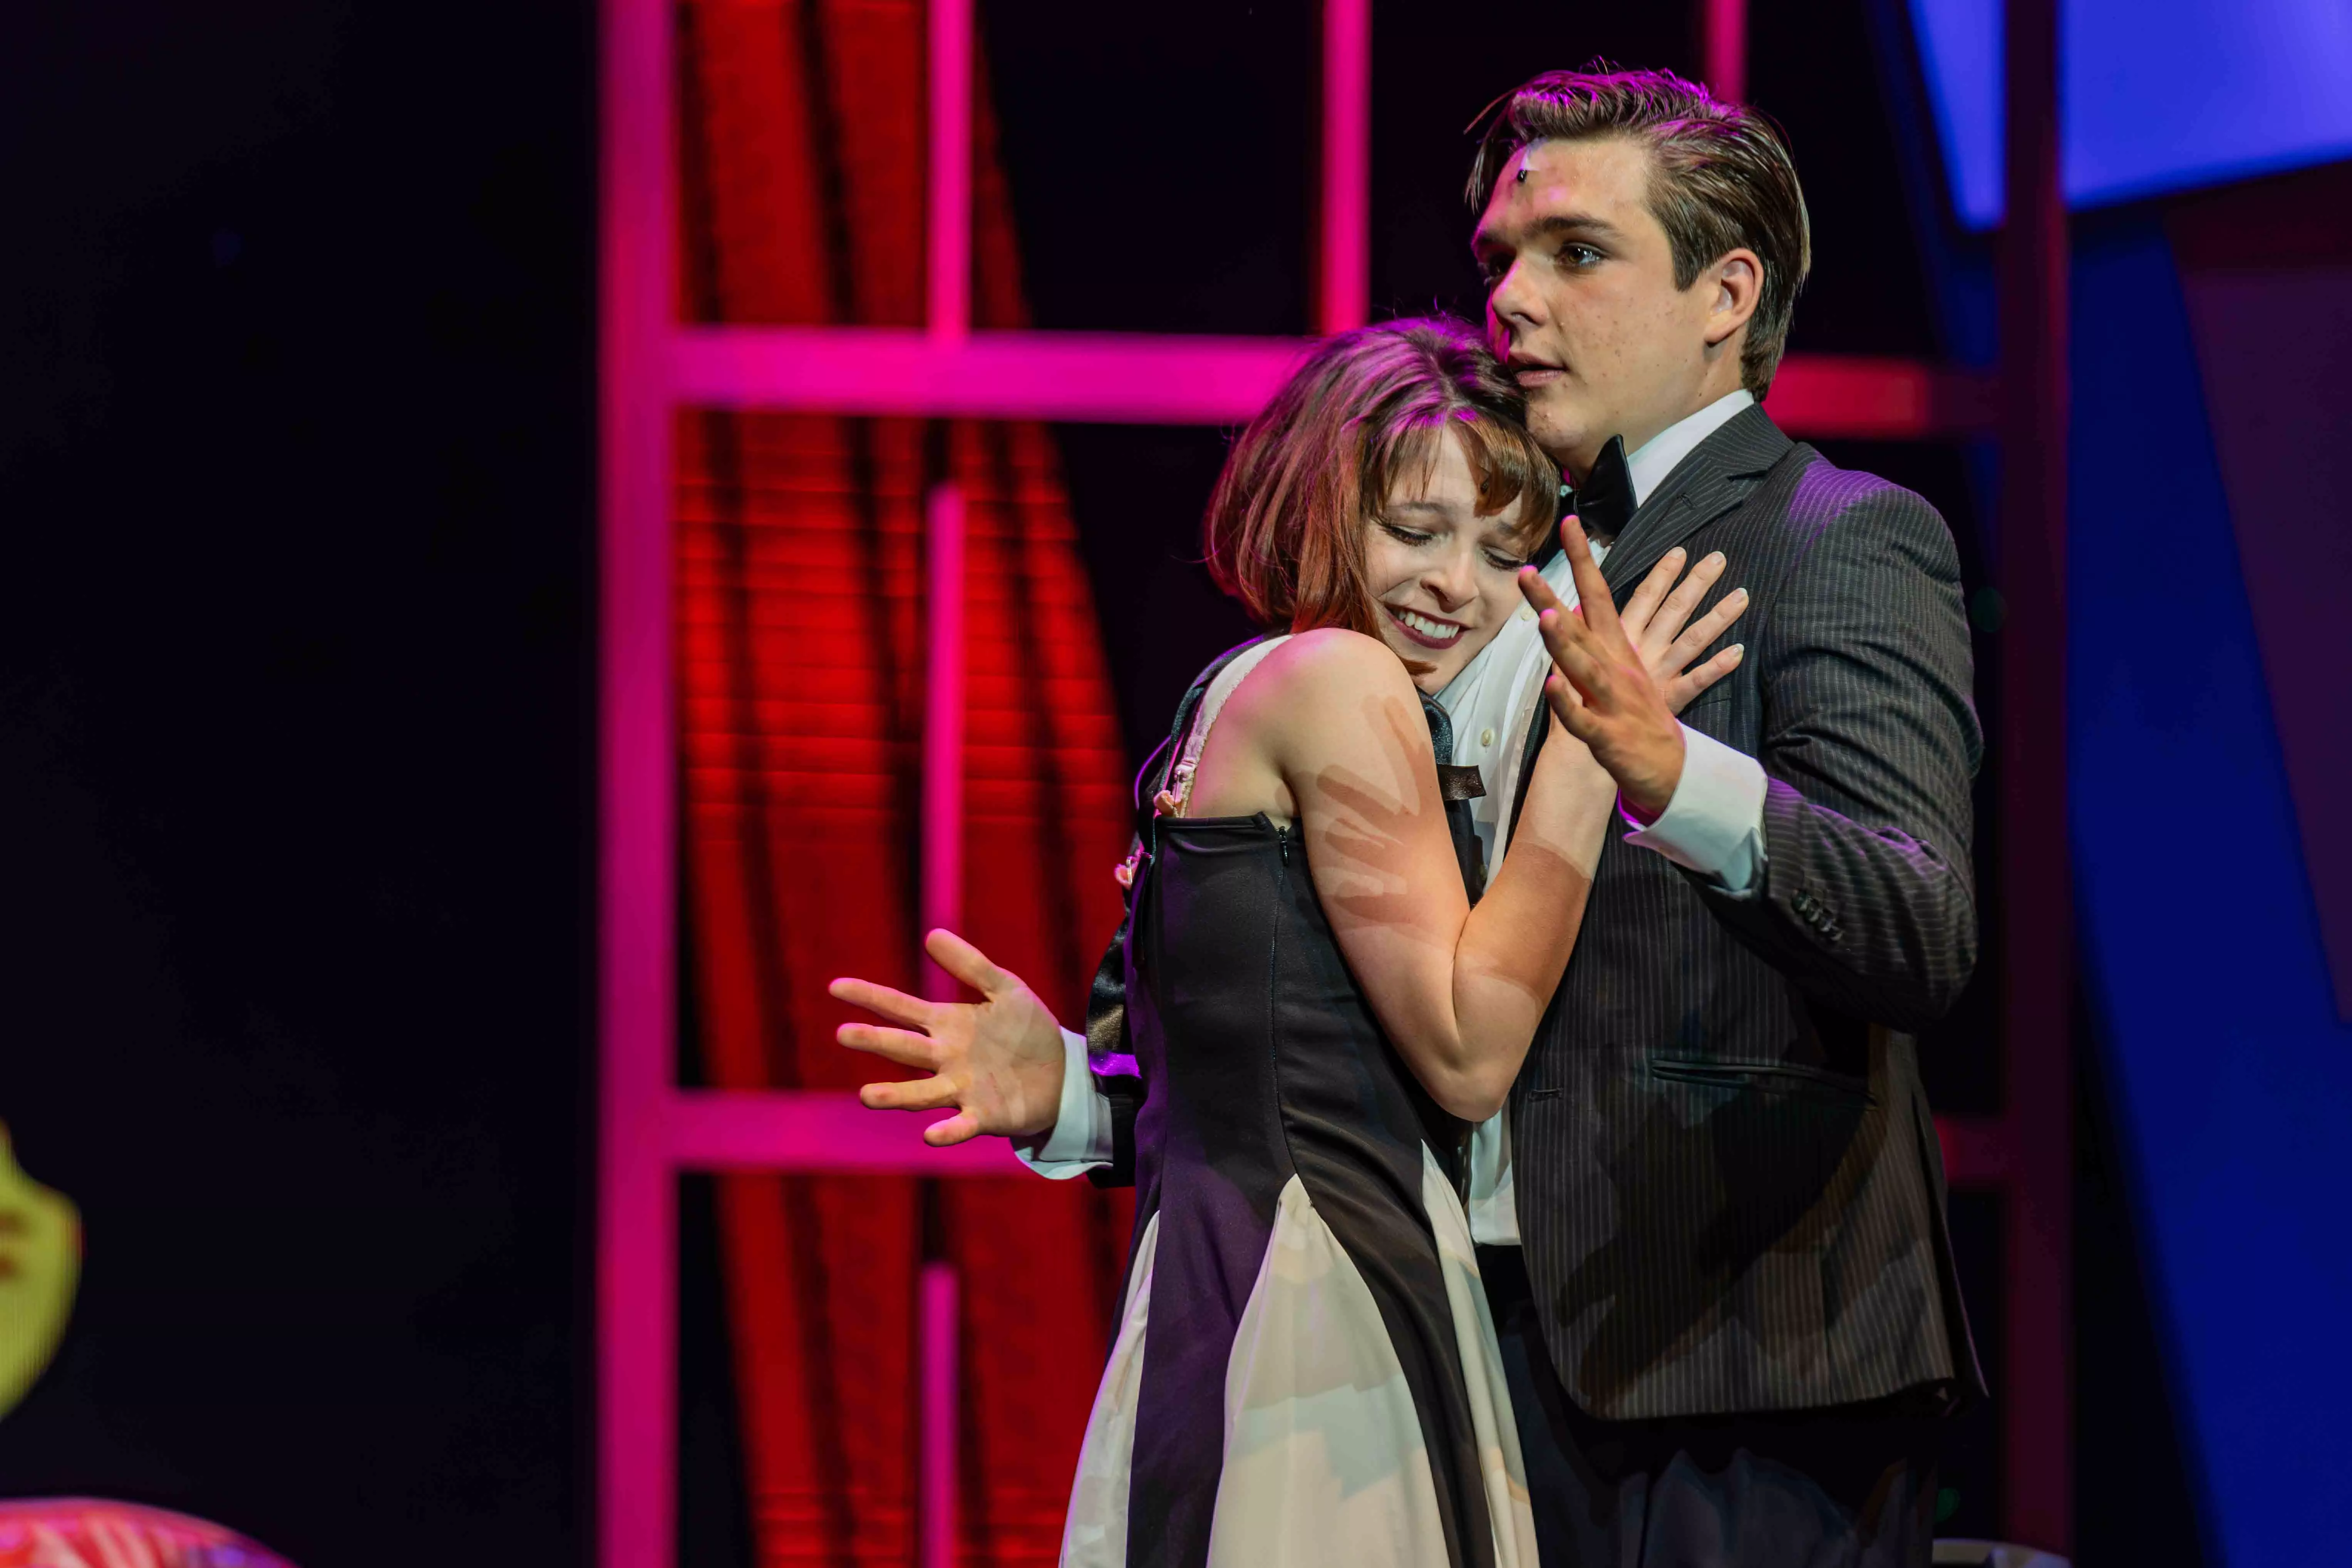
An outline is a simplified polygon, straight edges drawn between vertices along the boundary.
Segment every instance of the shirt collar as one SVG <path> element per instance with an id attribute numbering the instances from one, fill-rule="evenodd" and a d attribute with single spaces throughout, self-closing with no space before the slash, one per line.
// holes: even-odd
<path id="1" fill-rule="evenodd" d="M 1669 426 L 1628 457 L 1627 466 L 1636 505 L 1642 504 L 1685 458 L 1714 432 L 1756 402 L 1752 395 L 1743 389 L 1730 393 Z M 1437 701 L 1449 714 L 1457 716 L 1476 701 L 1498 645 L 1509 639 L 1498 633 L 1437 696 Z M 1570 587 L 1563 557 L 1556 558 L 1547 574 L 1558 590 Z M 1606 545 L 1594 547 L 1596 561 L 1606 552 Z"/>
<path id="2" fill-rule="evenodd" d="M 1743 389 L 1730 393 L 1664 429 L 1627 457 L 1627 465 L 1636 507 L 1644 503 L 1664 480 L 1701 442 L 1756 401 L 1750 393 Z"/>

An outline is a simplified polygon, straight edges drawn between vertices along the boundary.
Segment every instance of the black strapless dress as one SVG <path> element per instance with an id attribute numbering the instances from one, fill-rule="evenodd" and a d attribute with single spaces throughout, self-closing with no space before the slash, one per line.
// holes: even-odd
<path id="1" fill-rule="evenodd" d="M 1075 1568 L 1330 1565 L 1339 1568 L 1536 1568 L 1525 1480 L 1496 1342 L 1460 1198 L 1432 1146 L 1454 1147 L 1454 1130 L 1388 1043 L 1339 952 L 1315 890 L 1299 834 L 1264 816 L 1201 818 L 1162 816 L 1137 872 L 1127 951 L 1129 1029 L 1147 1093 L 1136 1124 L 1137 1226 L 1118 1332 L 1091 1417 L 1066 1529 L 1063 1563 Z M 1181 798 L 1222 701 L 1279 637 L 1234 658 L 1211 688 L 1170 780 Z"/>

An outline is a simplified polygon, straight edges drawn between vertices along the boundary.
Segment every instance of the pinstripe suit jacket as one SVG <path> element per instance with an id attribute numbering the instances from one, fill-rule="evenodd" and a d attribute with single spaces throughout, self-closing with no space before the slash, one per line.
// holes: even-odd
<path id="1" fill-rule="evenodd" d="M 1941 1163 L 1910 1034 L 1948 1010 L 1977 955 L 1969 784 L 1980 753 L 1956 552 L 1944 521 L 1924 500 L 1876 478 L 1838 468 L 1751 407 L 1702 442 L 1637 510 L 1608 555 L 1604 574 L 1621 601 L 1671 546 L 1727 553 L 1722 586 L 1747 585 L 1752 603 L 1734 632 L 1749 650 L 1740 668 L 1683 713 L 1684 722 L 1759 759 L 1766 771 L 1765 868 L 1748 894 L 1733 898 L 1611 829 L 1576 949 L 1511 1098 L 1514 1178 L 1525 1259 L 1564 1389 L 1588 1412 L 1616 1419 L 1826 1407 L 1910 1393 L 1935 1405 L 1983 1389 L 1956 1284 Z M 1098 977 L 1089 1028 L 1098 1086 L 1112 1101 L 1118 1158 L 1099 1181 L 1130 1180 L 1132 1114 L 1143 1089 L 1122 1049 L 1123 966 L 1116 942 Z"/>
<path id="2" fill-rule="evenodd" d="M 1767 774 L 1763 871 L 1747 895 L 1734 898 L 1611 829 L 1575 952 L 1511 1097 L 1516 1204 L 1527 1266 L 1563 1385 L 1587 1411 L 1620 1418 L 1820 1407 L 1917 1391 L 1934 1404 L 1983 1388 L 1954 1278 L 1940 1157 L 1910 1035 L 1950 1008 L 1977 957 L 1969 786 L 1981 751 L 1956 552 L 1946 524 L 1924 499 L 1874 477 L 1840 469 L 1749 408 L 1703 442 L 1638 510 L 1607 556 L 1604 574 L 1621 602 L 1669 547 L 1727 554 L 1723 586 L 1747 585 L 1752 603 L 1733 633 L 1749 650 L 1739 669 L 1685 711 L 1683 722 L 1759 760 Z"/>

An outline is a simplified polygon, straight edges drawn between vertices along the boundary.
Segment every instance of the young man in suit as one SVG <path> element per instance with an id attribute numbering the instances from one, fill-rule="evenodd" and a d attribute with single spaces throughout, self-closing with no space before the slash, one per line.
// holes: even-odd
<path id="1" fill-rule="evenodd" d="M 1950 1007 L 1976 959 L 1969 784 L 1980 751 L 1955 548 L 1924 500 L 1790 441 L 1761 410 L 1810 262 L 1808 222 L 1793 163 L 1768 121 L 1666 73 L 1582 71 L 1538 76 L 1496 106 L 1470 179 L 1491 337 L 1528 394 L 1530 426 L 1576 484 L 1567 545 L 1528 593 L 1546 611 L 1512 626 L 1444 693 L 1457 763 L 1479 766 L 1487 788 L 1471 812 L 1491 866 L 1541 737 L 1545 679 L 1556 668 L 1577 695 L 1550 697 L 1618 782 L 1624 821 L 1604 847 L 1579 945 L 1504 1115 L 1479 1131 L 1469 1157 L 1470 1217 L 1507 1364 L 1546 1564 L 1913 1565 L 1928 1562 L 1942 1419 L 1982 1387 L 1953 1275 L 1939 1155 L 1911 1037 Z M 1118 973 L 1108 959 L 1087 1043 L 1061 1033 L 1025 987 L 953 939 L 934 935 L 932 953 L 988 998 L 976 1007 L 927 1008 L 850 982 L 836 991 L 929 1035 L 846 1026 L 843 1042 L 934 1067 L 934 1079 L 867 1088 L 868 1105 L 959 1110 L 926 1135 L 943 1144 L 986 1131 L 1020 1137 L 1038 1169 L 1118 1179 L 1140 1090 L 1119 1050 Z M 1676 721 L 1617 630 L 1612 605 L 1670 550 L 1723 552 L 1748 598 L 1740 668 Z"/>

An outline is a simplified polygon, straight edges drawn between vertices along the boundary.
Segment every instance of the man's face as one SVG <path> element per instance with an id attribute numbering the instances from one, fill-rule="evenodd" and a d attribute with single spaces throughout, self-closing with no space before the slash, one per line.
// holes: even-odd
<path id="1" fill-rule="evenodd" d="M 1737 348 L 1721 319 L 1722 291 L 1714 268 L 1704 269 L 1689 289 L 1676 289 L 1669 238 L 1647 204 L 1652 154 L 1633 139 L 1536 142 L 1506 164 L 1472 241 L 1488 287 L 1487 324 L 1490 340 L 1527 395 L 1529 427 L 1546 449 L 1580 478 L 1611 436 L 1623 436 L 1628 452 L 1737 385 Z M 1722 358 L 1730 350 L 1727 383 Z"/>

